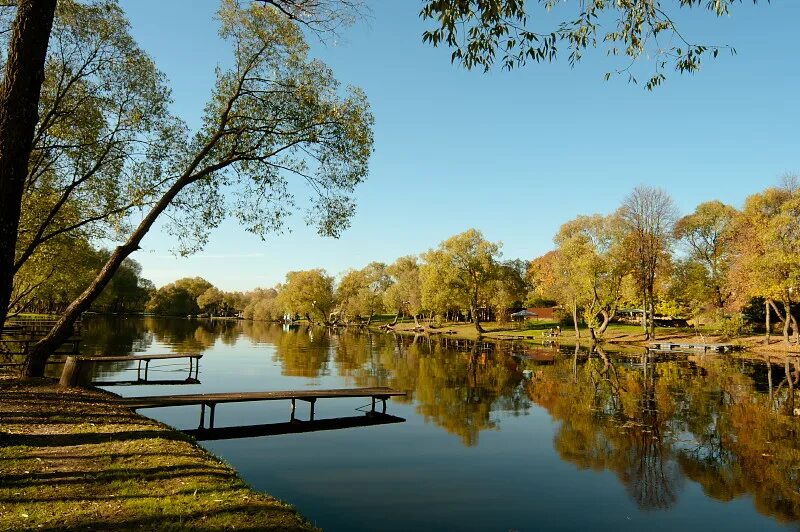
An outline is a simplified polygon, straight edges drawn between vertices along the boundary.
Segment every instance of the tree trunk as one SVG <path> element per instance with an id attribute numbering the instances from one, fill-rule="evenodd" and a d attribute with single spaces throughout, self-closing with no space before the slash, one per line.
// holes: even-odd
<path id="1" fill-rule="evenodd" d="M 580 340 L 580 333 L 578 321 L 577 310 L 577 301 L 573 300 L 572 309 L 572 314 L 575 332 L 576 340 Z"/>
<path id="2" fill-rule="evenodd" d="M 397 323 L 401 312 L 399 309 L 396 314 L 394 319 L 390 325 L 394 327 Z"/>
<path id="3" fill-rule="evenodd" d="M 643 291 L 642 296 L 643 297 L 642 302 L 642 312 L 643 310 L 642 319 L 642 323 L 643 333 L 646 338 L 648 334 L 647 319 L 647 295 L 646 291 Z"/>
<path id="4" fill-rule="evenodd" d="M 367 320 L 366 325 L 367 326 L 369 326 L 371 323 L 372 317 L 373 319 L 374 312 L 370 312 L 370 313 Z"/>
<path id="5" fill-rule="evenodd" d="M 480 323 L 480 316 L 476 305 L 472 310 L 473 320 L 477 334 L 480 336 L 485 332 Z"/>
<path id="6" fill-rule="evenodd" d="M 15 255 L 23 193 L 38 115 L 38 110 L 41 88 L 44 78 L 44 68 L 49 40 L 56 7 L 56 0 L 19 0 L 11 33 L 2 82 L 0 82 L 0 329 L 5 323 L 13 285 Z"/>
<path id="7" fill-rule="evenodd" d="M 610 323 L 611 317 L 612 319 L 612 314 L 607 311 L 603 310 L 601 313 L 603 320 L 600 326 L 597 331 L 599 336 L 603 336 Z"/>
<path id="8" fill-rule="evenodd" d="M 480 315 L 478 306 L 479 300 L 479 293 L 478 282 L 476 279 L 474 286 L 472 290 L 471 299 L 471 304 L 473 317 L 476 331 L 479 338 L 484 332 L 484 331 L 480 324 Z"/>
<path id="9" fill-rule="evenodd" d="M 771 318 L 770 301 L 768 298 L 765 302 L 765 344 L 769 345 L 770 341 L 771 325 L 770 320 Z"/>
<path id="10" fill-rule="evenodd" d="M 784 309 L 785 315 L 783 333 L 784 340 L 785 344 L 789 345 L 790 341 L 789 332 L 791 324 L 791 301 L 787 298 L 784 302 Z"/>
<path id="11" fill-rule="evenodd" d="M 32 347 L 25 360 L 24 375 L 28 377 L 42 376 L 48 358 L 72 333 L 72 325 L 102 292 L 122 263 L 128 256 L 139 248 L 141 241 L 161 214 L 171 203 L 183 188 L 206 175 L 202 172 L 193 174 L 202 159 L 212 147 L 208 148 L 199 154 L 184 174 L 180 176 L 143 219 L 124 244 L 116 248 L 88 288 L 67 306 L 61 317 L 47 334 Z"/>
<path id="12" fill-rule="evenodd" d="M 650 309 L 649 316 L 649 331 L 648 340 L 655 340 L 655 321 L 654 317 L 655 315 L 654 294 L 652 289 L 648 295 Z"/>

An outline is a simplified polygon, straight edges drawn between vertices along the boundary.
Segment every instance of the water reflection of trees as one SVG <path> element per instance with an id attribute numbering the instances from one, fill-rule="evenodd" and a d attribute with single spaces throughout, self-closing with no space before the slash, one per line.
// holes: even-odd
<path id="1" fill-rule="evenodd" d="M 528 411 L 532 401 L 547 410 L 559 425 L 553 446 L 562 458 L 582 468 L 613 471 L 641 509 L 666 509 L 675 504 L 687 479 L 698 483 L 709 497 L 725 502 L 749 494 L 760 512 L 786 522 L 800 520 L 800 448 L 797 394 L 800 387 L 800 365 L 795 358 L 771 364 L 738 361 L 716 356 L 657 359 L 650 355 L 619 357 L 600 350 L 563 352 L 504 344 L 500 346 L 421 336 L 417 338 L 303 327 L 287 328 L 272 323 L 149 319 L 115 321 L 104 328 L 87 321 L 83 346 L 93 354 L 121 354 L 145 348 L 155 340 L 182 351 L 203 351 L 218 340 L 232 346 L 242 334 L 253 342 L 271 345 L 284 374 L 312 378 L 335 373 L 352 386 L 388 386 L 409 392 L 402 400 L 414 403 L 420 415 L 460 438 L 465 445 L 476 445 L 481 432 L 498 428 L 500 411 L 513 415 Z"/>
<path id="2" fill-rule="evenodd" d="M 646 354 L 639 359 L 612 360 L 601 351 L 582 355 L 575 380 L 575 358 L 562 356 L 553 366 L 538 367 L 528 388 L 531 399 L 548 410 L 560 424 L 554 445 L 561 457 L 581 467 L 615 472 L 641 509 L 666 509 L 676 502 L 686 478 L 699 483 L 708 496 L 724 501 L 750 493 L 759 511 L 783 521 L 800 520 L 800 472 L 797 467 L 800 456 L 800 444 L 797 439 L 798 419 L 791 416 L 798 373 L 796 364 L 784 363 L 780 384 L 776 376 L 771 393 L 759 393 L 752 378 L 734 362 L 717 357 L 657 361 Z M 778 365 L 769 369 L 777 374 Z"/>
<path id="3" fill-rule="evenodd" d="M 365 386 L 384 385 L 409 392 L 404 401 L 414 401 L 418 412 L 428 421 L 434 422 L 449 432 L 460 437 L 466 446 L 476 445 L 481 431 L 498 428 L 497 413 L 501 411 L 519 413 L 531 406 L 521 387 L 523 380 L 521 370 L 516 360 L 507 354 L 493 352 L 490 346 L 471 344 L 468 351 L 460 352 L 449 349 L 442 342 L 423 337 L 378 336 L 345 333 L 339 336 L 337 343 L 336 360 L 340 373 L 352 379 L 355 384 Z"/>
<path id="4" fill-rule="evenodd" d="M 145 317 L 144 321 L 145 325 L 152 334 L 155 340 L 169 346 L 174 352 L 202 352 L 211 348 L 219 338 L 225 343 L 232 344 L 240 333 L 240 325 L 237 321 L 226 320 L 163 318 Z"/>
<path id="5" fill-rule="evenodd" d="M 116 355 L 126 355 L 132 352 L 145 350 L 152 344 L 153 338 L 148 329 L 141 319 L 135 319 L 119 318 L 115 319 L 101 318 L 91 318 L 83 321 L 81 331 L 81 354 L 89 356 Z"/>
<path id="6" fill-rule="evenodd" d="M 284 374 L 312 377 L 327 374 L 333 366 L 338 374 L 356 386 L 388 386 L 408 392 L 408 396 L 400 400 L 416 403 L 418 412 L 428 421 L 433 422 L 461 438 L 465 445 L 476 445 L 480 431 L 497 428 L 497 421 L 493 416 L 500 411 L 520 412 L 530 406 L 521 386 L 522 374 L 515 360 L 508 355 L 494 354 L 476 344 L 469 352 L 455 352 L 428 338 L 415 338 L 331 330 L 299 328 L 288 332 L 276 328 L 270 341 L 275 347 L 275 358 L 281 363 Z"/>

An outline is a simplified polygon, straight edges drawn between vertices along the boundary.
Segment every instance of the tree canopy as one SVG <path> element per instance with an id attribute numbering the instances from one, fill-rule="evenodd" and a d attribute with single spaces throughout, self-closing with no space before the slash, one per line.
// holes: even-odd
<path id="1" fill-rule="evenodd" d="M 479 306 L 485 306 L 488 300 L 486 291 L 489 287 L 489 283 L 497 278 L 497 263 L 500 256 L 501 244 L 487 241 L 481 232 L 475 229 L 470 229 L 441 242 L 438 247 L 422 255 L 424 262 L 423 271 L 427 271 L 433 283 L 446 287 L 470 310 L 477 333 L 483 332 L 480 325 Z"/>

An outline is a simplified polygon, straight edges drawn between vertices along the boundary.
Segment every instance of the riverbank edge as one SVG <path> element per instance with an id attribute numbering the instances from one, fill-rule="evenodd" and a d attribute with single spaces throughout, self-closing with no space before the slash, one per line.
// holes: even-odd
<path id="1" fill-rule="evenodd" d="M 131 530 L 234 529 L 257 530 L 318 530 L 293 507 L 247 485 L 234 469 L 181 432 L 116 404 L 117 395 L 98 389 L 61 388 L 51 379 L 22 380 L 0 376 L 0 529 L 75 530 L 96 529 Z"/>
<path id="2" fill-rule="evenodd" d="M 800 356 L 800 345 L 786 345 L 781 337 L 772 335 L 770 345 L 765 345 L 763 335 L 728 338 L 720 336 L 700 336 L 694 333 L 665 331 L 655 336 L 658 341 L 717 343 L 730 343 L 741 349 L 731 354 L 751 359 L 753 355 L 772 358 L 795 357 Z M 557 342 L 563 345 L 573 346 L 577 343 L 591 344 L 588 330 L 582 329 L 583 336 L 577 341 L 573 330 L 566 328 L 558 338 L 545 336 L 545 331 L 540 329 L 512 329 L 484 323 L 486 330 L 481 339 L 491 341 L 510 341 L 523 342 L 539 346 L 544 342 Z M 424 325 L 421 332 L 414 323 L 398 323 L 390 332 L 406 336 L 424 335 L 439 336 L 456 340 L 476 340 L 478 336 L 472 324 L 444 324 L 435 328 Z M 630 349 L 639 349 L 646 348 L 649 342 L 654 341 L 645 339 L 644 334 L 616 333 L 611 330 L 599 340 L 599 344 L 613 348 Z M 388 332 L 379 325 L 372 325 L 367 328 L 374 333 L 383 333 Z"/>

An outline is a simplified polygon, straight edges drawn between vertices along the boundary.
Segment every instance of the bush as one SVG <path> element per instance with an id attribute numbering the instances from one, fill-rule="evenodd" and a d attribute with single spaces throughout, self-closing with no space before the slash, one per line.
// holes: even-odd
<path id="1" fill-rule="evenodd" d="M 719 323 L 715 324 L 714 331 L 719 335 L 726 338 L 731 338 L 752 332 L 751 328 L 745 322 L 743 315 L 740 313 L 735 313 L 724 318 Z"/>

